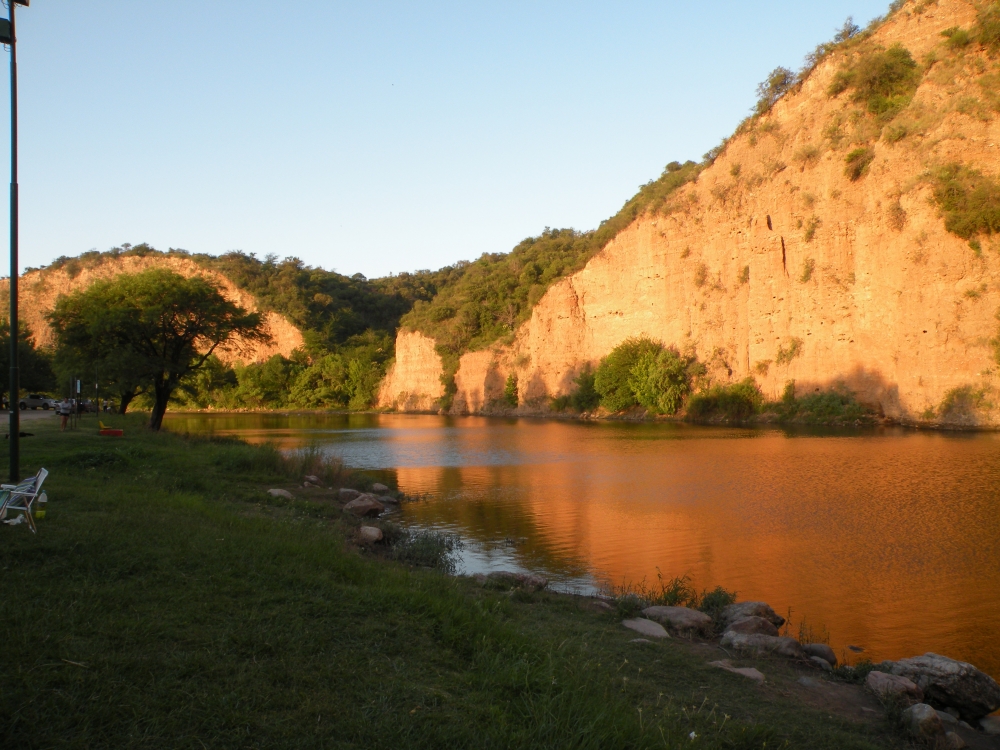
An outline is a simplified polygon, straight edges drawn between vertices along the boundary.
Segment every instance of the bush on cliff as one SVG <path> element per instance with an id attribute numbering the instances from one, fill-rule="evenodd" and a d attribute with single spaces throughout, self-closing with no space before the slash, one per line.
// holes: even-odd
<path id="1" fill-rule="evenodd" d="M 934 196 L 944 216 L 946 229 L 964 239 L 971 239 L 979 234 L 989 235 L 1000 232 L 1000 181 L 989 177 L 977 170 L 957 163 L 953 163 L 942 167 L 934 174 Z"/>
<path id="2" fill-rule="evenodd" d="M 898 43 L 887 49 L 877 47 L 861 53 L 850 63 L 841 68 L 836 75 L 828 90 L 829 95 L 836 96 L 853 88 L 852 100 L 864 104 L 869 112 L 884 120 L 890 119 L 908 105 L 921 79 L 920 71 L 910 52 Z"/>

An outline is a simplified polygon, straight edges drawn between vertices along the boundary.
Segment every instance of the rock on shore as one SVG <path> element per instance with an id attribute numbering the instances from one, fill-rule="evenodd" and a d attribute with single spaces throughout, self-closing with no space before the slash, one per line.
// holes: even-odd
<path id="1" fill-rule="evenodd" d="M 376 517 L 386 510 L 380 501 L 372 495 L 361 495 L 350 501 L 343 507 L 343 511 L 351 513 L 359 517 Z"/>
<path id="2" fill-rule="evenodd" d="M 973 723 L 1000 708 L 1000 684 L 972 665 L 932 653 L 927 653 L 922 656 L 905 659 L 895 662 L 884 662 L 882 666 L 895 675 L 906 677 L 922 689 L 926 700 L 932 704 L 957 709 L 965 721 Z"/>
<path id="3" fill-rule="evenodd" d="M 643 609 L 642 614 L 647 618 L 667 626 L 671 630 L 683 635 L 697 635 L 710 638 L 713 633 L 714 627 L 712 618 L 702 612 L 685 607 L 671 606 L 654 606 Z"/>
<path id="4" fill-rule="evenodd" d="M 779 637 L 757 634 L 745 634 L 728 631 L 724 635 L 720 644 L 725 648 L 731 648 L 735 650 L 759 655 L 772 654 L 799 659 L 805 659 L 805 654 L 800 644 L 795 639 L 787 637 Z"/>
<path id="5" fill-rule="evenodd" d="M 729 630 L 729 625 L 743 619 L 750 617 L 759 617 L 768 621 L 779 629 L 785 622 L 785 618 L 777 615 L 767 603 L 759 601 L 749 601 L 732 604 L 724 608 L 722 612 L 722 621 L 725 630 Z"/>
<path id="6" fill-rule="evenodd" d="M 869 673 L 866 679 L 866 687 L 879 698 L 884 699 L 891 697 L 897 697 L 910 702 L 922 702 L 924 698 L 923 692 L 920 687 L 906 677 L 890 674 L 877 670 Z"/>

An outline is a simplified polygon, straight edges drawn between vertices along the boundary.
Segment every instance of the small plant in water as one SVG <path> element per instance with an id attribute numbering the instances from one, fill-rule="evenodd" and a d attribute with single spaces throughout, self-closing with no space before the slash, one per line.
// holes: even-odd
<path id="1" fill-rule="evenodd" d="M 391 541 L 391 557 L 398 561 L 417 566 L 437 569 L 448 574 L 455 574 L 457 567 L 456 553 L 465 546 L 458 535 L 439 531 L 405 529 L 394 535 L 395 539 Z"/>

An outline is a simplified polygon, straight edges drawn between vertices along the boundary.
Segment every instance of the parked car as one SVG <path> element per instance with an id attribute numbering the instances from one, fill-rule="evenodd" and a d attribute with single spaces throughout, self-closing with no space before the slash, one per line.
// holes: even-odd
<path id="1" fill-rule="evenodd" d="M 40 407 L 44 410 L 54 409 L 58 401 L 55 399 L 38 394 L 30 394 L 26 397 L 21 399 L 19 403 L 20 409 L 23 410 L 30 408 L 34 410 Z"/>

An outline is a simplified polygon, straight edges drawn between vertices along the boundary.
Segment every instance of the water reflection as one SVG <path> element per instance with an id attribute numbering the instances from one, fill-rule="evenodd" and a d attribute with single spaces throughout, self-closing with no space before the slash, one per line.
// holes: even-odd
<path id="1" fill-rule="evenodd" d="M 251 440 L 271 440 L 284 447 L 320 444 L 353 466 L 380 471 L 406 493 L 431 495 L 429 500 L 404 507 L 405 522 L 457 530 L 473 542 L 465 561 L 468 570 L 515 566 L 544 572 L 565 586 L 586 586 L 602 580 L 617 581 L 688 574 L 700 589 L 721 584 L 739 591 L 741 599 L 764 598 L 782 613 L 792 606 L 794 621 L 828 628 L 838 654 L 848 644 L 864 645 L 874 659 L 897 658 L 931 650 L 974 663 L 1000 676 L 1000 651 L 993 635 L 1000 631 L 1000 443 L 996 435 L 951 435 L 893 430 L 848 433 L 710 428 L 682 425 L 602 424 L 392 415 L 172 415 L 172 429 L 239 434 Z"/>

